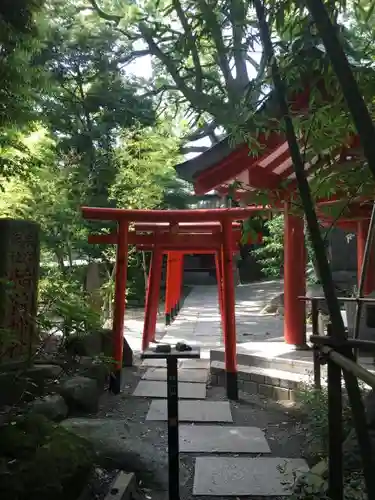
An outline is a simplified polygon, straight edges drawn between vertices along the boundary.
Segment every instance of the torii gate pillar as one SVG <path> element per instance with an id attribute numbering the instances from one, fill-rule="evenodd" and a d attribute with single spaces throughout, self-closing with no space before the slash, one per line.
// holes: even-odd
<path id="1" fill-rule="evenodd" d="M 298 299 L 298 297 L 306 295 L 306 253 L 304 237 L 304 224 L 302 218 L 295 216 L 290 213 L 287 203 L 284 210 L 284 339 L 286 343 L 300 347 L 306 347 L 306 323 L 305 302 Z"/>

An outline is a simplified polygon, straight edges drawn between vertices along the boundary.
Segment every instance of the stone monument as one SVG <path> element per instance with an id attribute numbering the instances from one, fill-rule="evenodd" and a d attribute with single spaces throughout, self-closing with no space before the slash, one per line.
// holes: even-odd
<path id="1" fill-rule="evenodd" d="M 39 225 L 30 221 L 7 219 L 0 219 L 0 246 L 1 250 L 0 267 L 0 357 L 3 361 L 16 358 L 28 358 L 31 354 L 37 333 L 35 321 L 37 310 L 37 298 L 40 252 Z"/>

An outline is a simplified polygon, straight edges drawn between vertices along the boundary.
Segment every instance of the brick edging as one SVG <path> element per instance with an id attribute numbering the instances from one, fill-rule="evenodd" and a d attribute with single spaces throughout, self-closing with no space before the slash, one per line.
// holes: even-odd
<path id="1" fill-rule="evenodd" d="M 297 393 L 304 387 L 304 383 L 262 375 L 255 373 L 251 373 L 238 371 L 238 386 L 240 390 L 249 394 L 256 394 L 264 396 L 277 401 L 290 401 L 295 402 L 297 399 Z M 211 385 L 216 386 L 225 386 L 225 369 L 211 366 L 210 371 L 210 375 Z"/>

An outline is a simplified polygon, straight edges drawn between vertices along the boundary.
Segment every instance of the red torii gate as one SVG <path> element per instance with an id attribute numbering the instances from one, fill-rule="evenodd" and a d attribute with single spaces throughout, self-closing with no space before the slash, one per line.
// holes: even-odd
<path id="1" fill-rule="evenodd" d="M 245 208 L 197 210 L 135 210 L 89 207 L 82 207 L 83 217 L 90 220 L 117 221 L 117 233 L 89 236 L 89 243 L 111 243 L 117 245 L 113 325 L 115 365 L 110 384 L 110 390 L 116 394 L 120 392 L 123 349 L 123 336 L 127 274 L 128 246 L 135 245 L 137 249 L 152 252 L 149 280 L 147 289 L 145 318 L 142 347 L 146 349 L 150 341 L 154 341 L 162 270 L 163 254 L 167 253 L 167 271 L 166 314 L 174 315 L 179 304 L 182 281 L 182 258 L 185 253 L 210 253 L 214 255 L 218 282 L 219 302 L 224 335 L 227 395 L 230 399 L 238 399 L 236 348 L 235 301 L 233 274 L 233 254 L 238 248 L 241 238 L 240 224 L 233 222 L 244 220 L 265 207 L 254 206 Z"/>

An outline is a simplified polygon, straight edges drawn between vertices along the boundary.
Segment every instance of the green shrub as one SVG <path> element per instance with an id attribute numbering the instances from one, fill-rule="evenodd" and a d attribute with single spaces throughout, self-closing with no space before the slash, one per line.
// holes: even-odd
<path id="1" fill-rule="evenodd" d="M 301 409 L 303 416 L 303 421 L 302 425 L 306 440 L 305 444 L 309 455 L 316 458 L 325 457 L 328 455 L 328 392 L 326 386 L 319 390 L 315 389 L 312 384 L 306 384 L 302 390 L 298 394 L 298 400 L 301 404 Z M 345 437 L 352 428 L 352 417 L 349 405 L 343 404 L 343 431 Z"/>

